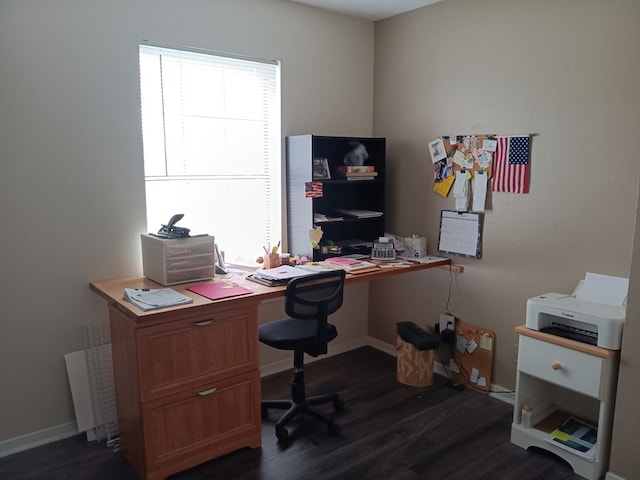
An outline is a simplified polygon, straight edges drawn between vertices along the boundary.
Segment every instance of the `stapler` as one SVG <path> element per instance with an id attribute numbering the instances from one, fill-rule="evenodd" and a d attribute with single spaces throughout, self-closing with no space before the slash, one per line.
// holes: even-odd
<path id="1" fill-rule="evenodd" d="M 170 221 L 166 225 L 162 224 L 162 226 L 156 235 L 157 237 L 170 239 L 177 238 L 185 238 L 190 236 L 190 229 L 182 227 L 178 227 L 174 225 L 183 218 L 185 214 L 176 214 L 171 217 Z"/>

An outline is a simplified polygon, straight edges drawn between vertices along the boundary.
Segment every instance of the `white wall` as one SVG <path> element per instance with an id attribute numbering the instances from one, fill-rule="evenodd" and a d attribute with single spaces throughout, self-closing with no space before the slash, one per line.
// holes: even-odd
<path id="1" fill-rule="evenodd" d="M 82 348 L 81 325 L 106 321 L 106 305 L 88 288 L 91 281 L 141 274 L 139 233 L 146 232 L 138 70 L 138 44 L 141 39 L 282 60 L 282 90 L 283 136 L 307 133 L 362 136 L 371 135 L 373 103 L 373 23 L 278 0 L 98 1 L 74 0 L 0 0 L 0 256 L 3 273 L 0 327 L 0 442 L 74 421 L 63 355 Z M 341 340 L 349 341 L 349 335 L 363 336 L 366 327 L 344 328 Z M 267 305 L 260 318 L 278 314 Z M 357 296 L 366 298 L 366 292 L 359 288 Z"/>
<path id="2" fill-rule="evenodd" d="M 526 299 L 548 292 L 570 293 L 587 271 L 631 278 L 639 174 L 636 140 L 640 131 L 640 55 L 640 2 L 633 0 L 450 0 L 376 23 L 374 135 L 388 137 L 389 229 L 403 235 L 417 233 L 427 236 L 430 252 L 436 253 L 440 210 L 454 208 L 452 198 L 443 199 L 432 191 L 431 166 L 425 143 L 441 135 L 478 133 L 533 134 L 530 194 L 492 193 L 484 220 L 482 260 L 453 257 L 466 271 L 453 277 L 450 310 L 464 321 L 496 332 L 493 382 L 505 387 L 514 387 L 517 346 L 513 327 L 524 323 Z M 433 271 L 371 284 L 370 334 L 389 343 L 394 338 L 394 321 L 409 319 L 431 327 L 446 306 L 449 275 L 443 271 Z M 639 432 L 638 403 L 638 337 L 637 308 L 628 312 L 618 404 L 627 407 L 617 411 L 612 470 L 627 479 L 640 478 L 640 469 L 631 434 Z M 384 289 L 404 301 L 389 302 L 389 296 L 377 295 Z"/>
<path id="3" fill-rule="evenodd" d="M 106 320 L 105 304 L 87 287 L 90 281 L 141 273 L 138 233 L 145 231 L 137 62 L 137 42 L 144 39 L 283 60 L 283 135 L 311 133 L 333 135 L 379 135 L 388 137 L 390 229 L 402 234 L 417 233 L 428 236 L 430 252 L 435 253 L 439 211 L 452 205 L 430 192 L 426 142 L 439 135 L 460 132 L 534 133 L 531 190 L 529 195 L 494 194 L 486 218 L 483 260 L 456 259 L 466 270 L 453 279 L 451 309 L 462 319 L 497 331 L 495 381 L 506 386 L 514 383 L 515 337 L 513 327 L 524 322 L 525 299 L 547 291 L 569 292 L 586 270 L 629 277 L 639 175 L 633 142 L 640 126 L 638 46 L 640 3 L 635 0 L 539 0 L 450 0 L 375 24 L 276 0 L 207 0 L 173 1 L 0 0 L 0 258 L 3 268 L 0 327 L 0 442 L 74 420 L 62 355 L 82 347 L 80 326 Z M 406 320 L 430 325 L 445 306 L 449 274 L 439 269 L 372 284 L 371 335 L 393 344 L 396 321 Z M 633 479 L 632 441 L 624 435 L 637 432 L 637 425 L 625 426 L 621 438 L 614 437 L 613 460 L 619 474 Z M 635 377 L 637 329 L 626 328 L 622 380 Z M 623 392 L 627 414 L 639 392 L 633 385 Z M 263 320 L 280 314 L 279 307 L 268 303 L 260 312 Z M 357 298 L 345 313 L 358 312 Z M 361 336 L 361 324 L 347 333 Z"/>

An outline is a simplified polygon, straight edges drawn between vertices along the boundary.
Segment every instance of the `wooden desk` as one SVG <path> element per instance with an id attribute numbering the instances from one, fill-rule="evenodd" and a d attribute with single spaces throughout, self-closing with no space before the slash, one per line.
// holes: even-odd
<path id="1" fill-rule="evenodd" d="M 246 280 L 243 276 L 235 275 L 233 280 L 250 288 L 255 293 L 213 301 L 187 290 L 191 284 L 175 285 L 171 288 L 194 299 L 192 304 L 144 312 L 122 298 L 124 288 L 161 288 L 159 284 L 142 277 L 109 280 L 91 283 L 90 287 L 108 302 L 120 442 L 122 453 L 142 479 L 158 480 L 243 447 L 258 448 L 261 444 L 260 379 L 258 345 L 258 306 L 263 300 L 283 296 L 286 287 L 267 287 Z M 370 273 L 347 276 L 347 283 L 360 282 L 447 265 L 449 259 L 429 264 L 416 264 L 406 268 L 389 268 Z"/>

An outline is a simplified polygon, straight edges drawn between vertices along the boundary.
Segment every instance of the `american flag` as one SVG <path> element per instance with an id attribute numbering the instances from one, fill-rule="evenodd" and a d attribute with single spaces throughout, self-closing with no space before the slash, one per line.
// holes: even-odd
<path id="1" fill-rule="evenodd" d="M 319 198 L 323 196 L 323 186 L 322 182 L 305 182 L 305 198 Z"/>
<path id="2" fill-rule="evenodd" d="M 530 165 L 529 164 L 530 136 L 499 136 L 497 139 L 497 146 L 493 168 L 492 183 L 492 191 L 497 192 L 520 193 L 528 193 L 529 189 L 529 185 Z"/>

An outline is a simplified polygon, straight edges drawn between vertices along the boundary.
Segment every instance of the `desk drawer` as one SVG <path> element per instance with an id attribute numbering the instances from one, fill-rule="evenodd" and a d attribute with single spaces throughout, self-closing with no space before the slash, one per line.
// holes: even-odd
<path id="1" fill-rule="evenodd" d="M 200 316 L 165 324 L 137 329 L 141 400 L 147 400 L 180 391 L 205 381 L 213 381 L 259 368 L 257 328 L 257 313 L 255 307 L 247 307 L 219 312 L 206 316 Z"/>
<path id="2" fill-rule="evenodd" d="M 194 465 L 242 447 L 259 447 L 261 442 L 260 379 L 259 369 L 254 371 L 215 382 L 202 384 L 181 392 L 143 404 L 143 416 L 145 420 L 146 458 L 150 465 L 161 471 L 167 467 L 174 472 Z M 175 467 L 182 463 L 181 469 Z"/>
<path id="3" fill-rule="evenodd" d="M 555 384 L 596 398 L 600 398 L 600 383 L 603 370 L 604 359 L 568 348 L 520 335 L 519 340 L 519 346 L 518 369 L 521 371 Z"/>

